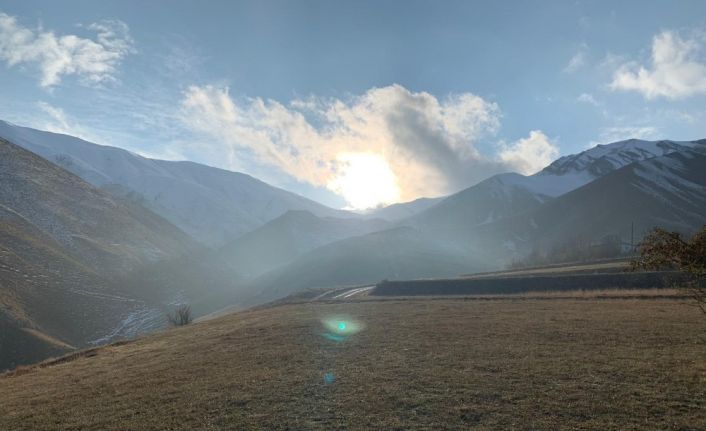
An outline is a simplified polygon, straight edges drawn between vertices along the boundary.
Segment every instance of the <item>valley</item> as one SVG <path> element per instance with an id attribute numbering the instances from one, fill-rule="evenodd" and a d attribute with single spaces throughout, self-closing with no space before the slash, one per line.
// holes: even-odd
<path id="1" fill-rule="evenodd" d="M 573 258 L 620 257 L 630 241 L 636 242 L 654 225 L 689 233 L 706 218 L 704 141 L 679 142 L 630 140 L 600 146 L 557 160 L 535 175 L 498 174 L 445 198 L 422 199 L 362 213 L 331 209 L 244 175 L 192 163 L 152 160 L 117 148 L 101 146 L 68 136 L 45 132 L 0 122 L 3 147 L 0 222 L 5 277 L 1 280 L 4 321 L 18 329 L 5 337 L 0 369 L 33 362 L 68 350 L 134 337 L 165 328 L 165 313 L 180 304 L 189 304 L 197 317 L 257 306 L 308 290 L 370 286 L 385 280 L 452 279 L 462 274 L 497 271 L 527 259 L 561 259 L 562 250 L 574 250 Z M 547 286 L 558 283 L 570 290 L 573 279 L 562 281 L 554 277 L 546 280 Z M 488 292 L 507 293 L 507 288 L 491 282 Z M 647 283 L 644 275 L 623 287 Z M 27 348 L 35 353 L 22 353 L 29 342 L 44 346 Z M 605 279 L 597 285 L 607 289 Z"/>
<path id="2" fill-rule="evenodd" d="M 660 2 L 581 0 L 501 1 L 337 0 L 101 0 L 0 0 L 0 431 L 219 431 L 223 430 L 454 431 L 706 431 L 706 9 L 702 0 Z"/>

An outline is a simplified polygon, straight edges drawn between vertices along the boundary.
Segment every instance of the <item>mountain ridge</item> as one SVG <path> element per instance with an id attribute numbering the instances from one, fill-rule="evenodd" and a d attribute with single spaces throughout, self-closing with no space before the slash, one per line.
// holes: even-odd
<path id="1" fill-rule="evenodd" d="M 400 228 L 342 240 L 305 254 L 286 267 L 264 275 L 251 283 L 258 291 L 270 293 L 260 297 L 269 299 L 293 292 L 284 286 L 294 287 L 373 283 L 385 278 L 415 278 L 426 275 L 418 269 L 423 266 L 411 256 L 424 256 L 425 270 L 429 276 L 448 276 L 501 268 L 538 247 L 544 249 L 575 239 L 598 241 L 610 235 L 628 240 L 632 222 L 639 226 L 637 242 L 643 233 L 656 226 L 685 231 L 695 230 L 706 222 L 706 158 L 700 146 L 678 148 L 661 156 L 647 157 L 607 171 L 601 176 L 562 195 L 553 198 L 538 196 L 523 188 L 503 181 L 509 174 L 495 176 L 448 198 L 408 220 L 409 228 Z M 346 274 L 347 262 L 359 262 L 360 270 L 356 277 Z M 497 219 L 485 220 L 491 208 L 506 209 Z M 317 261 L 329 274 L 325 277 L 315 270 Z M 372 262 L 376 258 L 383 261 L 387 258 L 392 264 L 387 266 Z M 688 189 L 689 196 L 680 196 L 679 192 Z M 341 269 L 331 272 L 329 267 Z M 365 264 L 371 269 L 365 273 Z"/>
<path id="2" fill-rule="evenodd" d="M 126 194 L 132 192 L 131 198 L 139 200 L 141 204 L 165 218 L 202 243 L 212 246 L 219 246 L 275 218 L 290 209 L 304 209 L 318 215 L 344 217 L 359 217 L 346 211 L 333 209 L 288 191 L 274 187 L 247 174 L 212 167 L 189 161 L 169 161 L 146 158 L 120 148 L 91 143 L 71 136 L 41 131 L 0 121 L 0 135 L 72 172 L 98 188 L 118 184 L 123 187 Z"/>

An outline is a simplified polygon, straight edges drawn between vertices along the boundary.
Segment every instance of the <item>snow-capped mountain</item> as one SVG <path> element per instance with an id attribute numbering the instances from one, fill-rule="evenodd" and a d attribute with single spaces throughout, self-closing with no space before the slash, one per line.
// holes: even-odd
<path id="1" fill-rule="evenodd" d="M 654 227 L 690 233 L 706 224 L 706 155 L 698 144 L 689 149 L 681 150 L 628 164 L 605 175 L 588 184 L 554 199 L 535 209 L 498 222 L 483 229 L 477 229 L 474 236 L 489 248 L 493 245 L 513 244 L 512 248 L 517 250 L 546 249 L 554 245 L 578 239 L 585 241 L 597 240 L 607 236 L 614 236 L 629 242 L 634 231 L 637 240 Z M 500 255 L 508 251 L 507 247 L 498 251 Z"/>
<path id="2" fill-rule="evenodd" d="M 305 210 L 319 216 L 352 217 L 351 213 L 332 209 L 298 195 L 269 185 L 248 175 L 189 162 L 164 161 L 147 158 L 122 149 L 94 144 L 71 136 L 41 131 L 0 121 L 0 136 L 13 142 L 57 164 L 96 186 L 105 187 L 129 196 L 167 219 L 199 241 L 208 245 L 220 245 L 253 229 L 291 210 Z"/>
<path id="3" fill-rule="evenodd" d="M 536 193 L 554 197 L 561 195 L 588 183 L 628 164 L 700 146 L 699 141 L 671 141 L 667 140 L 653 141 L 632 139 L 604 145 L 598 145 L 575 155 L 561 157 L 536 174 L 526 177 L 520 181 L 520 185 Z"/>
<path id="4" fill-rule="evenodd" d="M 605 175 L 630 164 L 673 153 L 706 148 L 706 141 L 647 141 L 632 139 L 609 144 L 597 146 L 577 154 L 560 158 L 536 174 L 528 176 L 512 173 L 498 174 L 464 190 L 448 197 L 411 219 L 410 223 L 442 227 L 447 230 L 452 226 L 456 226 L 466 228 L 498 221 L 538 207 L 543 203 L 581 187 Z"/>

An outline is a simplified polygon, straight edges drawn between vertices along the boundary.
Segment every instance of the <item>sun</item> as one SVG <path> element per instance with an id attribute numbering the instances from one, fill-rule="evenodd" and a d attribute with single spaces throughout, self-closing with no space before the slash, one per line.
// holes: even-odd
<path id="1" fill-rule="evenodd" d="M 328 184 L 328 188 L 342 196 L 347 202 L 350 208 L 358 210 L 363 210 L 398 202 L 400 197 L 400 192 L 395 175 L 386 160 L 379 155 L 370 153 L 346 153 L 338 156 L 337 160 L 340 164 L 337 176 Z"/>

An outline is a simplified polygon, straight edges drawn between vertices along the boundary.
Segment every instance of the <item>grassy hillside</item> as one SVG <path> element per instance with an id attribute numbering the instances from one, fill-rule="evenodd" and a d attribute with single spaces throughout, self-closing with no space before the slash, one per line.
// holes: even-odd
<path id="1" fill-rule="evenodd" d="M 126 319 L 131 318 L 131 325 L 137 322 L 132 313 L 145 311 L 146 306 L 141 299 L 141 291 L 129 296 L 112 282 L 116 275 L 161 258 L 178 256 L 195 247 L 195 243 L 185 234 L 165 220 L 142 207 L 95 188 L 78 177 L 26 150 L 0 138 L 0 320 L 3 326 L 0 341 L 0 369 L 39 360 L 65 351 L 73 346 L 83 347 L 110 336 L 125 335 Z"/>
<path id="2" fill-rule="evenodd" d="M 0 369 L 10 368 L 20 364 L 30 363 L 71 349 L 67 344 L 83 345 L 87 340 L 96 339 L 112 329 L 130 309 L 131 304 L 123 301 L 107 301 L 102 297 L 109 285 L 107 281 L 62 251 L 59 245 L 20 217 L 0 219 Z"/>
<path id="3" fill-rule="evenodd" d="M 22 218 L 58 243 L 66 252 L 86 265 L 105 273 L 117 274 L 150 261 L 178 256 L 192 249 L 195 244 L 187 235 L 161 217 L 140 206 L 99 190 L 75 175 L 10 142 L 0 139 L 0 200 L 3 212 L 0 218 L 6 218 L 5 213 L 11 213 Z"/>
<path id="4" fill-rule="evenodd" d="M 603 430 L 696 429 L 706 428 L 706 392 L 706 345 L 703 339 L 706 320 L 696 309 L 679 301 L 659 299 L 606 300 L 586 299 L 541 300 L 528 299 L 487 301 L 453 300 L 366 301 L 354 303 L 307 303 L 248 311 L 154 335 L 123 345 L 100 348 L 85 355 L 0 376 L 0 429 L 67 430 L 79 429 L 139 430 L 244 429 L 599 429 Z M 322 336 L 326 331 L 320 319 L 335 318 L 357 321 L 363 330 L 338 343 Z"/>

